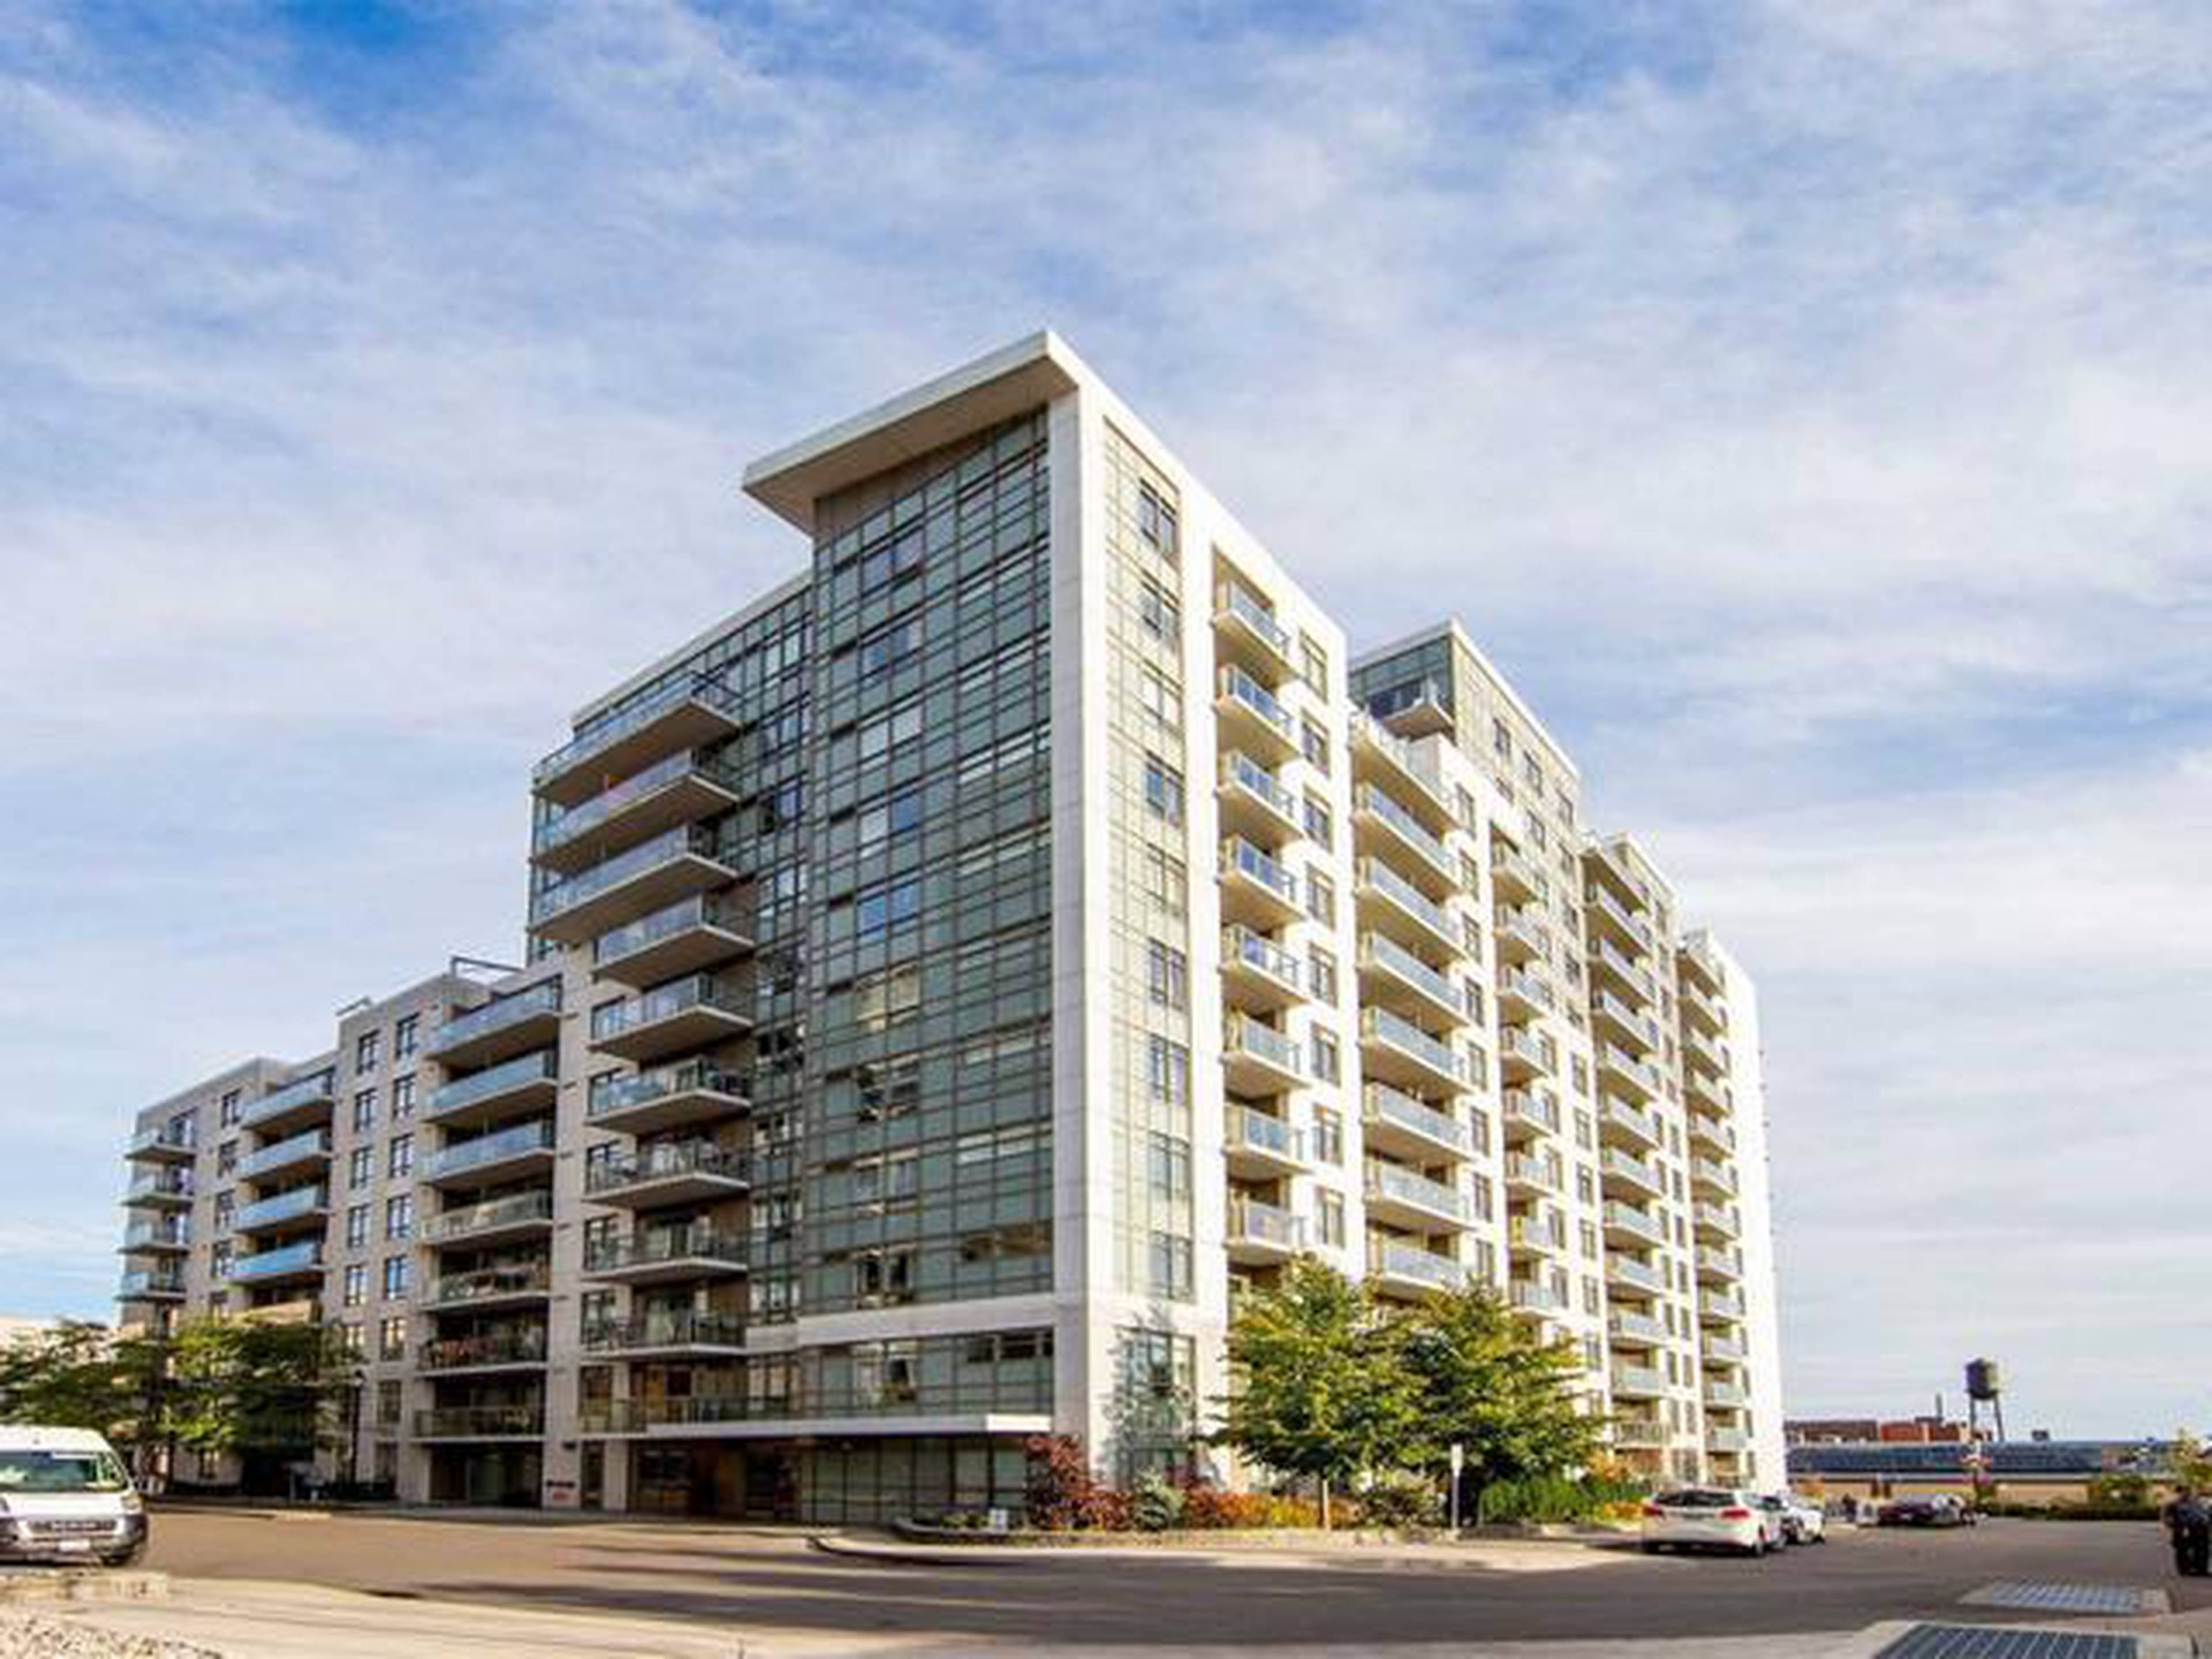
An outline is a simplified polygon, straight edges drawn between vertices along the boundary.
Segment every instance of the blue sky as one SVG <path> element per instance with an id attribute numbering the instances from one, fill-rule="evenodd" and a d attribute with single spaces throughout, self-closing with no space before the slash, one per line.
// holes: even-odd
<path id="1" fill-rule="evenodd" d="M 574 703 L 797 565 L 799 544 L 734 490 L 744 459 L 1041 323 L 1060 328 L 1364 639 L 1405 632 L 1448 598 L 1581 759 L 1603 822 L 1635 828 L 1765 983 L 1790 1385 L 1799 1410 L 1914 1410 L 1980 1351 L 2008 1362 L 2017 1423 L 2124 1434 L 2212 1421 L 2212 1336 L 2193 1316 L 2212 1234 L 2202 1199 L 2211 815 L 2212 131 L 2203 112 L 2212 26 L 2190 4 L 907 7 L 569 5 L 64 6 L 15 0 L 0 30 L 0 1310 L 101 1313 L 114 1277 L 118 1134 L 137 1104 L 251 1051 L 311 1049 L 337 1006 L 461 952 L 516 948 L 528 769 Z"/>

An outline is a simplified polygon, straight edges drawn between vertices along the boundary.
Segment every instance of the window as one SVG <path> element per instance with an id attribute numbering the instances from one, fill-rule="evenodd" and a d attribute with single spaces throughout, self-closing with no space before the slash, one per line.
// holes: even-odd
<path id="1" fill-rule="evenodd" d="M 1145 627 L 1158 638 L 1171 645 L 1179 644 L 1181 631 L 1180 611 L 1177 599 L 1165 588 L 1149 577 L 1141 580 L 1139 600 L 1139 618 Z"/>
<path id="2" fill-rule="evenodd" d="M 864 684 L 898 665 L 918 653 L 922 638 L 919 618 L 909 617 L 884 626 L 862 639 L 858 648 L 860 678 Z"/>
<path id="3" fill-rule="evenodd" d="M 347 1354 L 357 1357 L 363 1356 L 366 1351 L 363 1325 L 359 1322 L 346 1322 L 340 1326 L 340 1341 Z"/>
<path id="4" fill-rule="evenodd" d="M 1158 939 L 1147 941 L 1147 991 L 1152 1003 L 1179 1011 L 1188 1008 L 1187 959 L 1184 953 Z"/>
<path id="5" fill-rule="evenodd" d="M 858 844 L 863 851 L 911 832 L 919 827 L 922 817 L 922 792 L 919 788 L 902 791 L 876 802 L 860 811 L 858 822 Z"/>
<path id="6" fill-rule="evenodd" d="M 1171 824 L 1182 824 L 1184 812 L 1184 784 L 1182 772 L 1168 765 L 1156 755 L 1146 754 L 1144 786 L 1146 805 L 1157 816 Z"/>
<path id="7" fill-rule="evenodd" d="M 222 1191 L 216 1195 L 213 1212 L 215 1226 L 219 1231 L 228 1231 L 233 1224 L 235 1208 L 235 1196 L 231 1191 Z"/>
<path id="8" fill-rule="evenodd" d="M 217 1176 L 228 1176 L 235 1170 L 238 1160 L 238 1144 L 234 1139 L 220 1143 L 217 1151 Z"/>
<path id="9" fill-rule="evenodd" d="M 241 1091 L 234 1090 L 225 1092 L 222 1097 L 219 1108 L 219 1127 L 227 1128 L 239 1124 L 242 1111 Z"/>
<path id="10" fill-rule="evenodd" d="M 910 1303 L 914 1296 L 914 1250 L 908 1249 L 891 1250 L 865 1250 L 855 1256 L 853 1261 L 855 1302 L 863 1306 Z"/>
<path id="11" fill-rule="evenodd" d="M 370 1146 L 359 1146 L 351 1151 L 349 1164 L 349 1188 L 356 1189 L 368 1185 L 374 1177 L 374 1148 Z"/>
<path id="12" fill-rule="evenodd" d="M 366 1299 L 367 1268 L 364 1263 L 354 1263 L 347 1266 L 344 1271 L 342 1296 L 343 1305 L 350 1308 L 362 1306 Z"/>
<path id="13" fill-rule="evenodd" d="M 414 1144 L 411 1133 L 395 1136 L 388 1145 L 387 1174 L 391 1178 L 398 1179 L 411 1176 Z"/>
<path id="14" fill-rule="evenodd" d="M 404 1298 L 408 1294 L 411 1260 L 406 1255 L 392 1255 L 384 1259 L 382 1271 L 382 1297 L 387 1300 Z"/>
<path id="15" fill-rule="evenodd" d="M 1316 1026 L 1310 1032 L 1311 1069 L 1317 1080 L 1330 1084 L 1340 1082 L 1340 1054 L 1338 1042 L 1333 1036 Z"/>
<path id="16" fill-rule="evenodd" d="M 1188 1105 L 1189 1098 L 1189 1053 L 1184 1046 L 1157 1035 L 1149 1039 L 1147 1073 L 1148 1085 L 1153 1099 L 1177 1106 Z"/>
<path id="17" fill-rule="evenodd" d="M 880 1119 L 902 1115 L 912 1111 L 918 1103 L 920 1086 L 920 1062 L 915 1059 L 860 1065 L 854 1073 L 862 1118 Z"/>
<path id="18" fill-rule="evenodd" d="M 378 1382 L 374 1419 L 379 1427 L 396 1427 L 402 1419 L 404 1383 L 400 1378 L 386 1378 Z"/>
<path id="19" fill-rule="evenodd" d="M 920 738 L 922 728 L 922 708 L 918 702 L 905 705 L 860 726 L 858 735 L 859 757 L 863 760 L 872 760 Z"/>
<path id="20" fill-rule="evenodd" d="M 1492 733 L 1493 750 L 1498 757 L 1510 762 L 1512 757 L 1514 745 L 1510 731 L 1503 720 L 1494 719 Z"/>
<path id="21" fill-rule="evenodd" d="M 352 1127 L 356 1134 L 367 1133 L 373 1128 L 376 1117 L 377 1091 L 374 1088 L 356 1091 L 353 1097 Z"/>
<path id="22" fill-rule="evenodd" d="M 1316 946 L 1310 950 L 1308 978 L 1311 994 L 1316 1000 L 1334 1003 L 1338 996 L 1338 969 L 1336 959 L 1331 952 Z"/>
<path id="23" fill-rule="evenodd" d="M 1152 1292 L 1181 1297 L 1191 1294 L 1193 1248 L 1189 1239 L 1163 1231 L 1154 1231 L 1150 1237 L 1147 1255 L 1148 1287 Z"/>
<path id="24" fill-rule="evenodd" d="M 420 1015 L 409 1014 L 398 1018 L 394 1026 L 393 1059 L 397 1060 L 411 1057 L 417 1052 L 419 1042 Z"/>
<path id="25" fill-rule="evenodd" d="M 860 585 L 864 592 L 872 591 L 914 574 L 922 567 L 926 547 L 926 534 L 919 525 L 904 530 L 890 541 L 877 545 L 864 555 L 859 567 Z"/>
<path id="26" fill-rule="evenodd" d="M 416 1084 L 416 1075 L 411 1073 L 393 1079 L 391 1086 L 392 1091 L 391 1115 L 394 1123 L 403 1122 L 410 1119 L 415 1110 Z"/>
<path id="27" fill-rule="evenodd" d="M 1326 730 L 1310 720 L 1303 720 L 1302 724 L 1301 747 L 1305 759 L 1324 775 L 1330 771 L 1330 744 Z"/>
<path id="28" fill-rule="evenodd" d="M 364 1203 L 349 1206 L 346 1218 L 344 1238 L 346 1247 L 350 1249 L 364 1248 L 368 1241 L 370 1219 L 370 1207 Z"/>
<path id="29" fill-rule="evenodd" d="M 411 1194 L 401 1194 L 386 1198 L 385 1216 L 385 1236 L 387 1240 L 405 1240 L 412 1236 L 414 1200 Z"/>
<path id="30" fill-rule="evenodd" d="M 1527 783 L 1540 793 L 1539 804 L 1540 805 L 1540 793 L 1544 788 L 1546 779 L 1540 764 L 1534 755 L 1524 754 L 1522 760 L 1522 774 Z"/>
<path id="31" fill-rule="evenodd" d="M 757 830 L 760 834 L 768 835 L 801 822 L 805 816 L 805 785 L 800 780 L 789 780 L 765 790 L 757 805 Z"/>
<path id="32" fill-rule="evenodd" d="M 379 1065 L 381 1032 L 375 1030 L 362 1032 L 356 1039 L 356 1071 L 374 1070 Z"/>
<path id="33" fill-rule="evenodd" d="M 1177 557 L 1179 547 L 1176 513 L 1149 484 L 1139 484 L 1138 517 L 1139 532 L 1148 543 L 1164 557 L 1171 561 Z"/>
<path id="34" fill-rule="evenodd" d="M 1139 677 L 1139 700 L 1146 713 L 1164 730 L 1171 733 L 1181 729 L 1181 700 L 1179 690 L 1166 676 L 1155 668 L 1146 665 Z"/>
<path id="35" fill-rule="evenodd" d="M 1145 876 L 1146 896 L 1171 915 L 1183 915 L 1187 902 L 1188 876 L 1183 862 L 1162 848 L 1149 846 L 1145 852 Z"/>
<path id="36" fill-rule="evenodd" d="M 1313 1115 L 1313 1145 L 1316 1161 L 1341 1166 L 1345 1155 L 1343 1122 L 1340 1115 L 1332 1109 L 1316 1107 Z"/>
<path id="37" fill-rule="evenodd" d="M 921 886 L 918 879 L 908 878 L 881 884 L 862 890 L 856 902 L 856 935 L 862 939 L 879 936 L 897 927 L 913 922 L 919 915 Z"/>
<path id="38" fill-rule="evenodd" d="M 384 1361 L 404 1358 L 407 1345 L 408 1321 L 404 1316 L 391 1316 L 382 1319 L 380 1325 L 379 1355 Z"/>
<path id="39" fill-rule="evenodd" d="M 1336 920 L 1335 891 L 1332 880 L 1316 872 L 1310 871 L 1306 878 L 1307 908 L 1310 915 L 1326 925 L 1333 927 Z"/>
<path id="40" fill-rule="evenodd" d="M 234 1246 L 230 1241 L 225 1240 L 216 1243 L 211 1248 L 210 1276 L 218 1280 L 228 1278 L 231 1273 L 234 1258 Z"/>
<path id="41" fill-rule="evenodd" d="M 1341 1248 L 1346 1243 L 1345 1206 L 1342 1196 L 1323 1188 L 1316 1194 L 1316 1214 L 1320 1243 L 1326 1247 Z"/>
<path id="42" fill-rule="evenodd" d="M 856 982 L 854 991 L 854 1021 L 863 1030 L 876 1032 L 915 1016 L 919 1008 L 921 975 L 917 965 L 908 963 L 877 974 L 866 975 Z"/>
<path id="43" fill-rule="evenodd" d="M 1328 690 L 1328 660 L 1326 652 L 1309 636 L 1301 632 L 1299 639 L 1301 678 L 1314 690 L 1325 697 Z"/>
<path id="44" fill-rule="evenodd" d="M 1154 1132 L 1147 1134 L 1146 1173 L 1148 1189 L 1154 1199 L 1176 1203 L 1188 1198 L 1191 1189 L 1191 1155 L 1188 1142 L 1176 1136 Z"/>
<path id="45" fill-rule="evenodd" d="M 1333 847 L 1333 823 L 1332 815 L 1325 799 L 1310 791 L 1302 797 L 1304 827 L 1308 836 L 1326 847 Z"/>

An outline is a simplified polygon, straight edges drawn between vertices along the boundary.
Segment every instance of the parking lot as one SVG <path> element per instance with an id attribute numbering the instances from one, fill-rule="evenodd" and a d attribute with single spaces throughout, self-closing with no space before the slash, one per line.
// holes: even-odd
<path id="1" fill-rule="evenodd" d="M 821 1553 L 798 1531 L 650 1524 L 193 1513 L 161 1516 L 149 1565 L 186 1580 L 288 1580 L 402 1599 L 456 1600 L 522 1609 L 586 1611 L 678 1622 L 746 1643 L 749 1653 L 1078 1644 L 1106 1648 L 1297 1647 L 1776 1636 L 1856 1630 L 1881 1620 L 1968 1616 L 1981 1623 L 2029 1616 L 1960 1606 L 1961 1598 L 1996 1580 L 2155 1585 L 2180 1609 L 2212 1607 L 2211 1581 L 2177 1579 L 2154 1526 L 1997 1522 L 1961 1531 L 1838 1530 L 1833 1542 L 1762 1559 L 1664 1557 L 1544 1543 L 1157 1557 L 1039 1552 L 1016 1561 L 893 1562 Z"/>

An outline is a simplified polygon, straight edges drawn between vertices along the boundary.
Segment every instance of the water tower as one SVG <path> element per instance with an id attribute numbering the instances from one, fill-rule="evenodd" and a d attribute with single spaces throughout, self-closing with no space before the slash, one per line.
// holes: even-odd
<path id="1" fill-rule="evenodd" d="M 1997 1362 L 1984 1358 L 1969 1360 L 1965 1368 L 1966 1391 L 1968 1401 L 1968 1425 L 1971 1438 L 1981 1438 L 1982 1408 L 1988 1407 L 1994 1424 L 1994 1439 L 2002 1443 L 2005 1437 L 2002 1406 L 2000 1368 Z"/>

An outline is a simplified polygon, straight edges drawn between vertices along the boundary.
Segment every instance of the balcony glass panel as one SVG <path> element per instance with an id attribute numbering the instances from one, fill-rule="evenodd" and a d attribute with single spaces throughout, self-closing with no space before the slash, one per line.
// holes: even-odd
<path id="1" fill-rule="evenodd" d="M 510 1091 L 527 1084 L 557 1080 L 557 1055 L 550 1049 L 529 1054 L 443 1085 L 431 1093 L 424 1109 L 426 1116 L 434 1119 L 467 1105 Z"/>
<path id="2" fill-rule="evenodd" d="M 1218 592 L 1218 608 L 1234 616 L 1267 643 L 1277 654 L 1289 659 L 1292 650 L 1290 633 L 1275 618 L 1272 611 L 1238 582 L 1231 581 L 1222 584 Z"/>
<path id="3" fill-rule="evenodd" d="M 282 1114 L 300 1106 L 331 1097 L 335 1073 L 326 1070 L 292 1082 L 263 1097 L 246 1103 L 240 1114 L 240 1125 L 247 1127 L 262 1120 Z"/>
<path id="4" fill-rule="evenodd" d="M 235 1280 L 247 1281 L 320 1268 L 323 1246 L 319 1240 L 311 1240 L 278 1249 L 240 1257 L 232 1263 L 231 1276 Z"/>
<path id="5" fill-rule="evenodd" d="M 538 1189 L 446 1211 L 427 1219 L 422 1228 L 422 1236 L 427 1242 L 436 1243 L 485 1231 L 538 1220 L 550 1220 L 554 1202 L 550 1191 Z"/>
<path id="6" fill-rule="evenodd" d="M 1287 903 L 1294 907 L 1298 903 L 1297 878 L 1277 860 L 1241 837 L 1232 837 L 1223 845 L 1223 867 L 1252 880 L 1278 895 Z"/>
<path id="7" fill-rule="evenodd" d="M 433 1036 L 432 1049 L 454 1047 L 542 1014 L 559 1012 L 561 1006 L 561 984 L 557 979 L 550 979 L 509 995 L 498 997 L 479 1007 L 448 1019 Z"/>
<path id="8" fill-rule="evenodd" d="M 234 1227 L 240 1231 L 248 1231 L 313 1214 L 327 1207 L 327 1194 L 322 1186 L 311 1184 L 240 1207 L 233 1218 Z"/>
<path id="9" fill-rule="evenodd" d="M 1372 1037 L 1413 1054 L 1431 1068 L 1464 1084 L 1467 1079 L 1466 1060 L 1447 1043 L 1387 1009 L 1370 1008 L 1362 1013 L 1363 1029 Z"/>
<path id="10" fill-rule="evenodd" d="M 1231 665 L 1221 671 L 1220 684 L 1223 695 L 1242 705 L 1287 740 L 1293 737 L 1294 726 L 1291 716 L 1267 689 L 1241 667 Z"/>
<path id="11" fill-rule="evenodd" d="M 685 702 L 695 701 L 735 715 L 736 700 L 727 690 L 702 676 L 695 679 L 679 679 L 613 716 L 595 724 L 543 758 L 532 770 L 533 785 L 567 771 Z"/>
<path id="12" fill-rule="evenodd" d="M 1419 919 L 1431 930 L 1447 938 L 1455 934 L 1447 911 L 1396 872 L 1376 859 L 1363 859 L 1358 866 L 1360 882 Z"/>
<path id="13" fill-rule="evenodd" d="M 686 898 L 598 936 L 592 943 L 594 965 L 613 962 L 667 939 L 702 927 L 711 927 L 741 935 L 745 931 L 736 906 L 722 895 L 707 894 Z"/>
<path id="14" fill-rule="evenodd" d="M 1469 1127 L 1455 1117 L 1385 1085 L 1370 1083 L 1364 1093 L 1368 1115 L 1395 1125 L 1431 1140 L 1452 1146 L 1465 1153 L 1473 1150 Z"/>
<path id="15" fill-rule="evenodd" d="M 1466 1195 L 1454 1188 L 1430 1179 L 1413 1170 L 1376 1161 L 1369 1161 L 1364 1170 L 1368 1196 L 1389 1198 L 1462 1221 L 1468 1218 L 1470 1208 Z"/>
<path id="16" fill-rule="evenodd" d="M 439 1149 L 429 1155 L 426 1169 L 432 1176 L 444 1176 L 540 1149 L 550 1150 L 553 1143 L 553 1127 L 550 1122 L 532 1121 Z"/>
<path id="17" fill-rule="evenodd" d="M 701 1091 L 742 1097 L 748 1085 L 747 1075 L 702 1061 L 690 1061 L 626 1075 L 603 1075 L 591 1079 L 586 1107 L 586 1119 L 594 1119 L 681 1093 Z"/>
<path id="18" fill-rule="evenodd" d="M 1363 948 L 1370 962 L 1419 987 L 1428 997 L 1465 1015 L 1468 1011 L 1466 994 L 1447 975 L 1389 938 L 1380 934 L 1369 933 L 1364 937 Z"/>
<path id="19" fill-rule="evenodd" d="M 1394 1239 L 1380 1238 L 1370 1240 L 1370 1273 L 1416 1280 L 1444 1290 L 1456 1290 L 1468 1280 L 1468 1267 L 1457 1261 Z"/>
<path id="20" fill-rule="evenodd" d="M 682 825 L 559 882 L 545 886 L 532 897 L 530 919 L 534 925 L 547 921 L 647 870 L 689 855 L 711 860 L 720 857 L 717 835 L 700 825 Z"/>
<path id="21" fill-rule="evenodd" d="M 245 1155 L 237 1164 L 237 1175 L 247 1180 L 270 1170 L 284 1167 L 304 1158 L 317 1156 L 327 1157 L 332 1146 L 330 1130 L 319 1128 L 290 1137 Z"/>
<path id="22" fill-rule="evenodd" d="M 699 974 L 667 984 L 640 997 L 593 1009 L 591 1020 L 591 1036 L 596 1042 L 664 1020 L 695 1008 L 712 1008 L 743 1017 L 746 1010 L 746 999 L 743 990 L 711 975 Z"/>
<path id="23" fill-rule="evenodd" d="M 707 775 L 697 754 L 678 750 L 586 800 L 548 819 L 539 826 L 533 838 L 535 850 L 542 852 L 564 844 L 599 826 L 629 805 L 695 772 Z"/>

